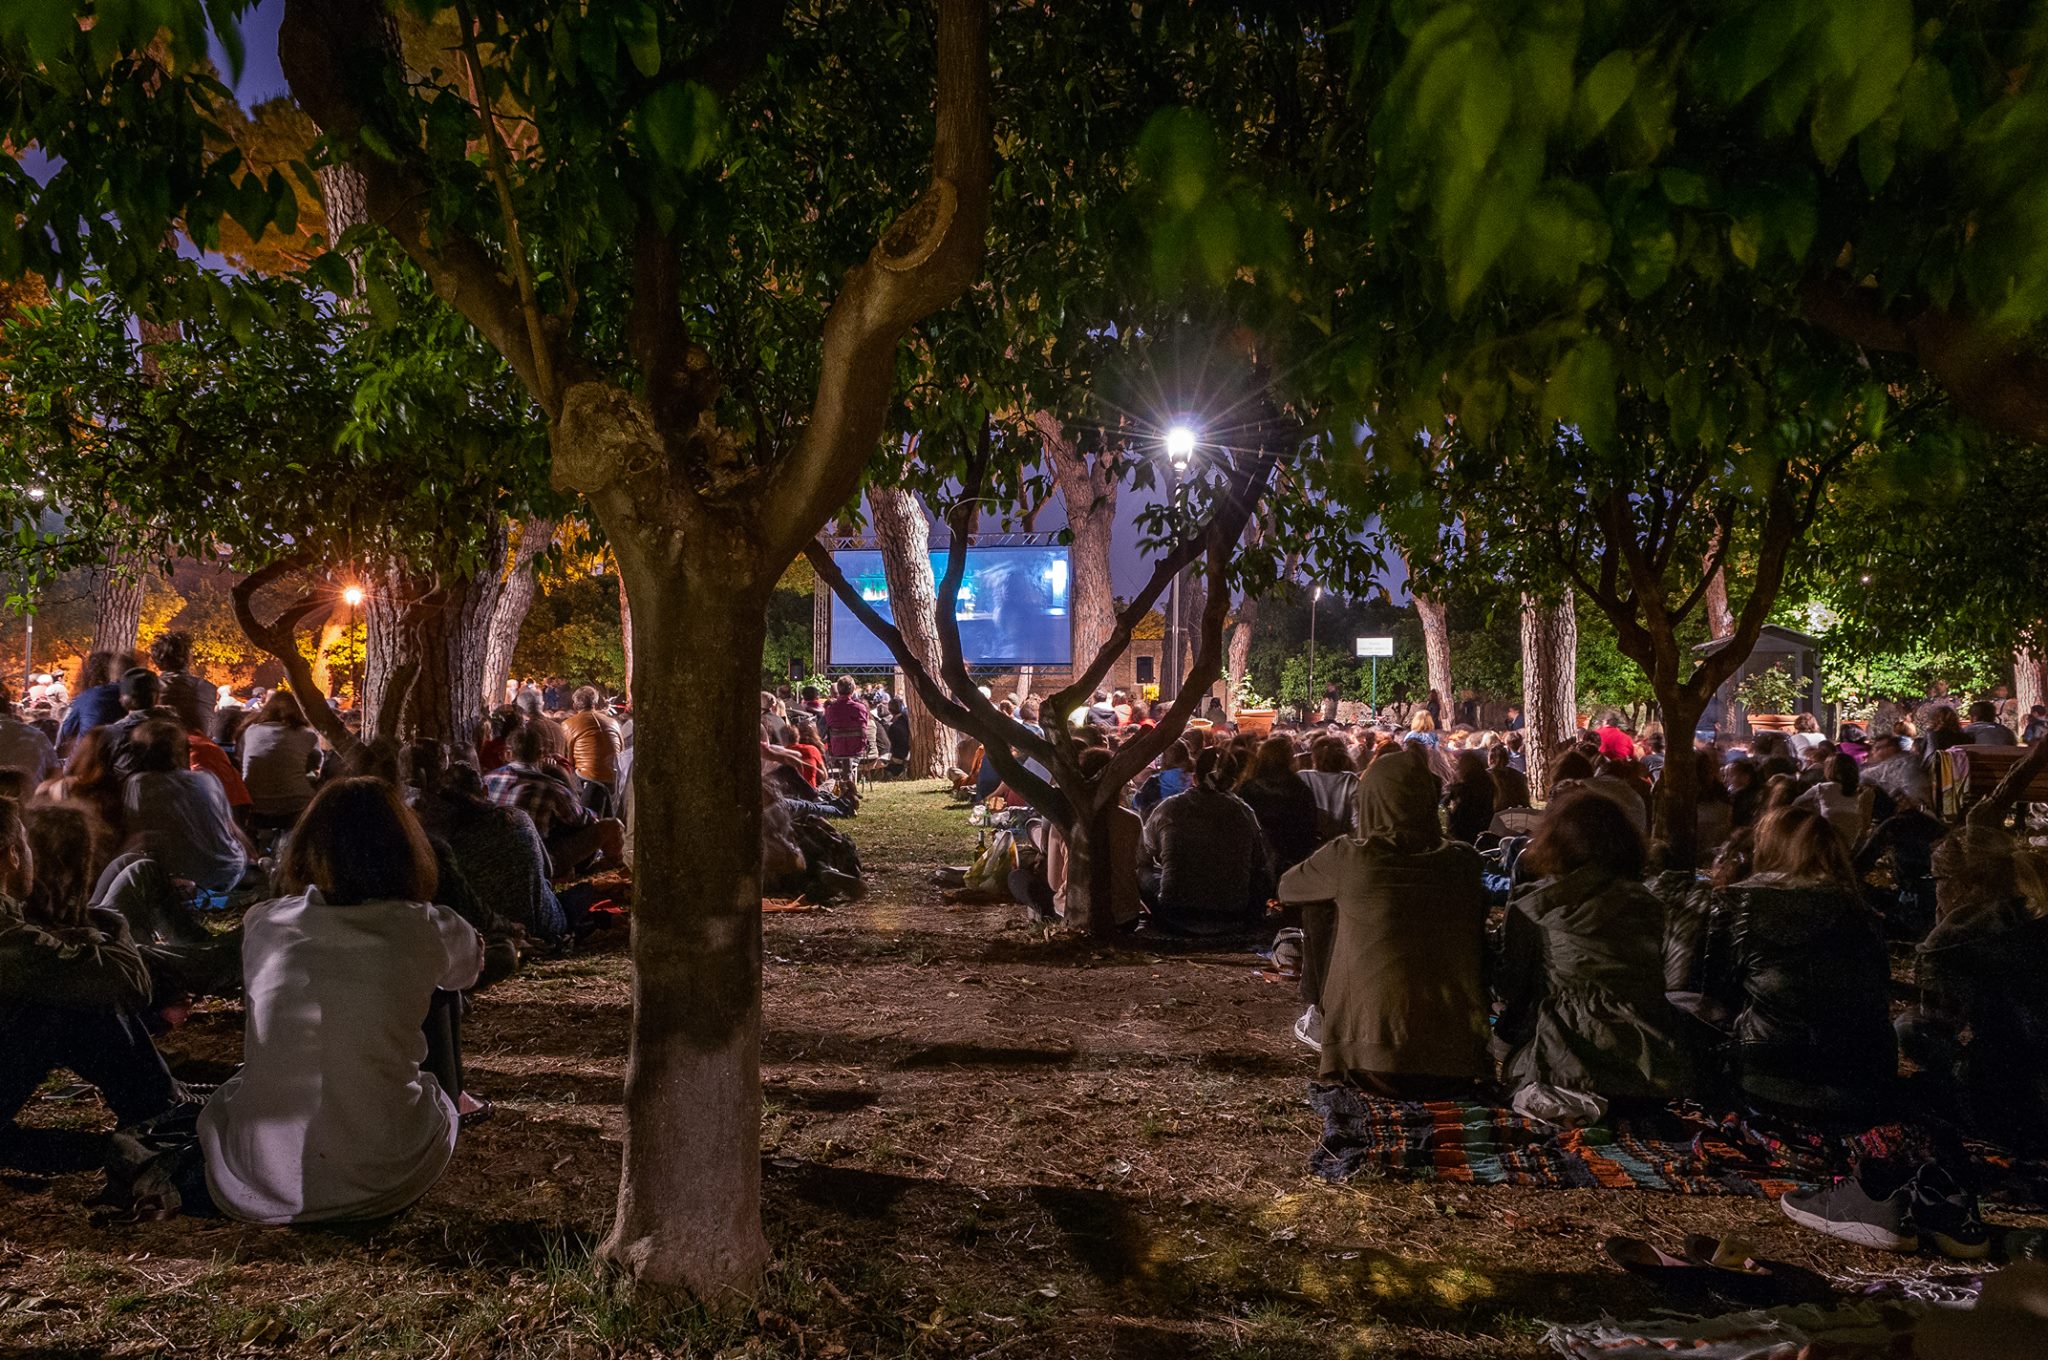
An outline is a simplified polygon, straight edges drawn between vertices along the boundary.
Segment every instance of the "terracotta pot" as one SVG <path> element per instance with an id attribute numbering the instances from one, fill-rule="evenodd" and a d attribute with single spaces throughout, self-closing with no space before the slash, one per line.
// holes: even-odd
<path id="1" fill-rule="evenodd" d="M 1238 732 L 1264 736 L 1270 732 L 1277 714 L 1277 709 L 1239 709 L 1235 721 Z"/>
<path id="2" fill-rule="evenodd" d="M 1745 716 L 1749 726 L 1753 732 L 1770 732 L 1791 733 L 1796 730 L 1796 715 L 1788 714 L 1768 714 L 1750 713 Z"/>

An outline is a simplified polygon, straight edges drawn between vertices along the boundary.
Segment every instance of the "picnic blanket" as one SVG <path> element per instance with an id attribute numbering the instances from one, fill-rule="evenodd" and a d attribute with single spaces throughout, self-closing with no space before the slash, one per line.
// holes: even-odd
<path id="1" fill-rule="evenodd" d="M 1800 1305 L 1702 1319 L 1668 1318 L 1645 1322 L 1619 1323 L 1607 1318 L 1591 1324 L 1552 1326 L 1543 1339 L 1559 1354 L 1577 1360 L 1654 1360 L 1680 1353 L 1692 1360 L 1795 1360 L 1820 1354 L 1912 1360 L 1914 1332 L 1932 1305 L 1902 1301 L 1884 1304 L 1861 1302 L 1835 1308 Z"/>
<path id="2" fill-rule="evenodd" d="M 1464 1101 L 1400 1101 L 1369 1095 L 1349 1086 L 1315 1083 L 1308 1102 L 1323 1118 L 1324 1132 L 1308 1163 L 1315 1174 L 1334 1183 L 1362 1175 L 1404 1176 L 1475 1185 L 1507 1184 L 1541 1188 L 1636 1188 L 1674 1193 L 1769 1198 L 1823 1183 L 1856 1161 L 1912 1164 L 1937 1158 L 1954 1167 L 1967 1161 L 1971 1180 L 1982 1198 L 2016 1208 L 2048 1203 L 2048 1168 L 1956 1134 L 1901 1124 L 1881 1124 L 1848 1138 L 1827 1137 L 1797 1125 L 1734 1112 L 1718 1112 L 1691 1101 L 1607 1123 L 1564 1131 L 1523 1117 L 1509 1108 Z"/>

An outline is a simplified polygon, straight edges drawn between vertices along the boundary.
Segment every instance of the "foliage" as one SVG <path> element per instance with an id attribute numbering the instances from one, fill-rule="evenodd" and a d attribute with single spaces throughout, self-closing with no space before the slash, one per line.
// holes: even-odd
<path id="1" fill-rule="evenodd" d="M 1922 645 L 1895 652 L 1838 659 L 1831 652 L 1822 679 L 1822 698 L 1841 709 L 1846 717 L 1867 717 L 1881 699 L 1916 701 L 1932 692 L 1937 682 L 1946 683 L 1955 694 L 1986 693 L 1992 685 L 2006 681 L 2010 674 L 2010 661 L 1984 652 L 1953 652 Z"/>
<path id="2" fill-rule="evenodd" d="M 625 662 L 616 576 L 557 570 L 539 575 L 535 596 L 513 653 L 512 674 L 521 680 L 561 677 L 574 685 L 593 683 L 615 692 L 624 688 Z"/>
<path id="3" fill-rule="evenodd" d="M 1733 697 L 1747 712 L 1758 714 L 1784 714 L 1792 712 L 1795 706 L 1811 687 L 1811 678 L 1804 676 L 1794 677 L 1781 662 L 1754 669 L 1735 686 Z"/>

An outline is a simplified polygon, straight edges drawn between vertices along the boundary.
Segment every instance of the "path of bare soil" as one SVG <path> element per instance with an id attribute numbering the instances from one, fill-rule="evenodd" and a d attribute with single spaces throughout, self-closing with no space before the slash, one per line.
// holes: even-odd
<path id="1" fill-rule="evenodd" d="M 852 827 L 871 873 L 869 901 L 828 914 L 771 915 L 766 925 L 765 1170 L 768 1229 L 778 1259 L 761 1304 L 744 1318 L 642 1317 L 589 1261 L 615 1192 L 628 1003 L 627 963 L 618 946 L 532 967 L 479 997 L 467 1029 L 469 1083 L 497 1101 L 497 1118 L 466 1133 L 453 1170 L 414 1211 L 370 1233 L 277 1231 L 190 1220 L 99 1228 L 83 1205 L 99 1184 L 86 1131 L 106 1127 L 95 1100 L 39 1100 L 22 1117 L 49 1145 L 51 1170 L 0 1172 L 0 1353 L 45 1355 L 760 1356 L 1517 1356 L 1541 1354 L 1544 1321 L 1646 1313 L 1660 1300 L 1599 1255 L 1604 1235 L 1743 1230 L 1771 1254 L 1837 1272 L 1890 1262 L 1792 1229 L 1768 1203 L 1613 1191 L 1557 1192 L 1383 1182 L 1333 1189 L 1304 1174 L 1319 1124 L 1302 1102 L 1311 1060 L 1291 1039 L 1292 989 L 1255 979 L 1250 956 L 1101 951 L 1037 938 L 1010 909 L 944 906 L 930 872 L 972 846 L 963 815 L 930 785 L 881 788 Z M 202 1009 L 166 1046 L 194 1079 L 218 1080 L 239 1051 L 239 1007 Z"/>

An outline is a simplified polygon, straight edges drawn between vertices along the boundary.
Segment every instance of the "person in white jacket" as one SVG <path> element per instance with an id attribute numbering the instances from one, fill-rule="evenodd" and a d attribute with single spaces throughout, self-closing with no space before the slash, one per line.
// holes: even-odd
<path id="1" fill-rule="evenodd" d="M 247 1222 L 277 1224 L 374 1219 L 400 1212 L 428 1191 L 452 1158 L 460 1123 L 455 1101 L 422 1066 L 428 1048 L 420 1026 L 437 988 L 455 992 L 474 985 L 482 967 L 483 939 L 453 911 L 427 902 L 435 887 L 435 858 L 416 820 L 388 784 L 368 777 L 324 784 L 295 829 L 280 870 L 280 884 L 291 894 L 251 907 L 244 920 L 243 964 L 246 1012 L 244 1066 L 211 1097 L 198 1120 L 209 1194 L 222 1213 Z"/>

